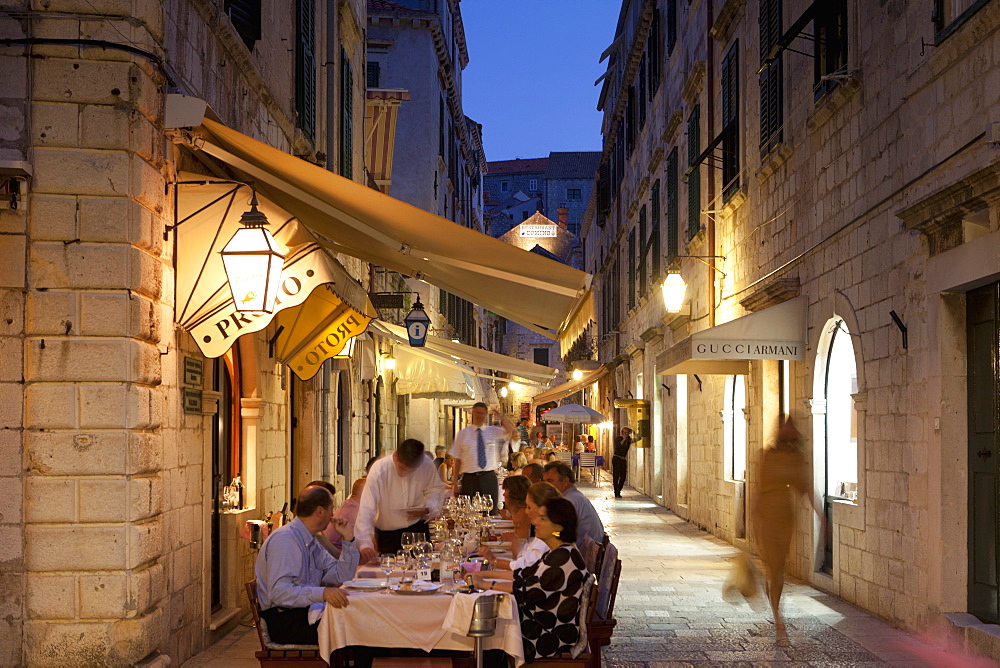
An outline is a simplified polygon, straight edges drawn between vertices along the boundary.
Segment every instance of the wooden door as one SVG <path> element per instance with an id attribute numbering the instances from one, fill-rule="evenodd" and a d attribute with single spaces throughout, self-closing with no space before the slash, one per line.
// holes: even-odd
<path id="1" fill-rule="evenodd" d="M 998 623 L 998 517 L 998 465 L 1000 458 L 998 451 L 998 370 L 998 310 L 1000 306 L 1000 282 L 967 293 L 968 375 L 968 430 L 969 502 L 968 525 L 969 579 L 968 600 L 969 612 L 989 623 Z"/>

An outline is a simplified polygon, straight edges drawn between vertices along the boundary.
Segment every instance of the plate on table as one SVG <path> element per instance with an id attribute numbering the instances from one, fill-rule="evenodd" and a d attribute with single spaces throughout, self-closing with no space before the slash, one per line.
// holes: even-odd
<path id="1" fill-rule="evenodd" d="M 442 584 L 433 582 L 423 581 L 413 581 L 411 589 L 404 589 L 398 584 L 391 585 L 390 588 L 394 593 L 405 595 L 423 595 L 436 593 L 442 586 Z"/>
<path id="2" fill-rule="evenodd" d="M 354 579 L 346 581 L 342 585 L 344 588 L 361 591 L 375 591 L 384 589 L 387 581 L 383 578 L 377 579 L 370 579 L 362 578 L 360 579 Z"/>
<path id="3" fill-rule="evenodd" d="M 489 548 L 494 551 L 498 548 L 504 548 L 508 549 L 511 547 L 511 543 L 508 541 L 484 541 L 480 544 L 483 546 Z"/>

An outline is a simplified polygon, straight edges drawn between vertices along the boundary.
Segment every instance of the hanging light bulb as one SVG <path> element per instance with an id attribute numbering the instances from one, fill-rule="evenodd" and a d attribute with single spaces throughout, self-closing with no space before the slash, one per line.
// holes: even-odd
<path id="1" fill-rule="evenodd" d="M 583 373 L 581 369 L 574 369 L 572 373 L 572 378 L 574 381 L 578 381 L 582 379 L 583 377 Z"/>
<path id="2" fill-rule="evenodd" d="M 266 216 L 257 209 L 258 202 L 255 191 L 252 197 L 250 210 L 244 213 L 240 221 L 243 226 L 233 236 L 220 253 L 222 258 L 236 310 L 242 312 L 273 312 L 283 266 L 284 255 L 274 237 L 265 227 L 268 223 Z"/>
<path id="3" fill-rule="evenodd" d="M 506 398 L 508 395 L 508 387 L 506 386 L 502 386 L 499 391 L 500 398 L 501 397 Z"/>

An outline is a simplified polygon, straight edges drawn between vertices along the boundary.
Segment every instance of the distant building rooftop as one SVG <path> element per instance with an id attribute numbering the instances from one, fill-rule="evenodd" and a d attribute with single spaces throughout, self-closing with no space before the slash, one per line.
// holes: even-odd
<path id="1" fill-rule="evenodd" d="M 549 158 L 533 158 L 531 159 L 520 159 L 501 161 L 492 161 L 488 162 L 488 171 L 489 175 L 493 176 L 505 174 L 511 174 L 533 172 L 545 172 Z"/>
<path id="2" fill-rule="evenodd" d="M 583 151 L 579 152 L 550 152 L 546 173 L 546 178 L 567 179 L 592 179 L 598 169 L 602 153 L 598 151 Z"/>

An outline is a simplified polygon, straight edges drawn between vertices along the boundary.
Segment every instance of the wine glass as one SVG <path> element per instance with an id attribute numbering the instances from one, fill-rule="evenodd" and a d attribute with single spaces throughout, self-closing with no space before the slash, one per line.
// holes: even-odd
<path id="1" fill-rule="evenodd" d="M 389 588 L 389 575 L 392 573 L 396 566 L 396 560 L 395 555 L 389 553 L 380 555 L 379 565 L 382 571 L 385 575 L 385 592 L 388 592 Z"/>
<path id="2" fill-rule="evenodd" d="M 404 532 L 401 537 L 401 544 L 404 550 L 408 552 L 412 551 L 413 545 L 417 542 L 416 538 L 416 534 L 412 532 Z"/>

